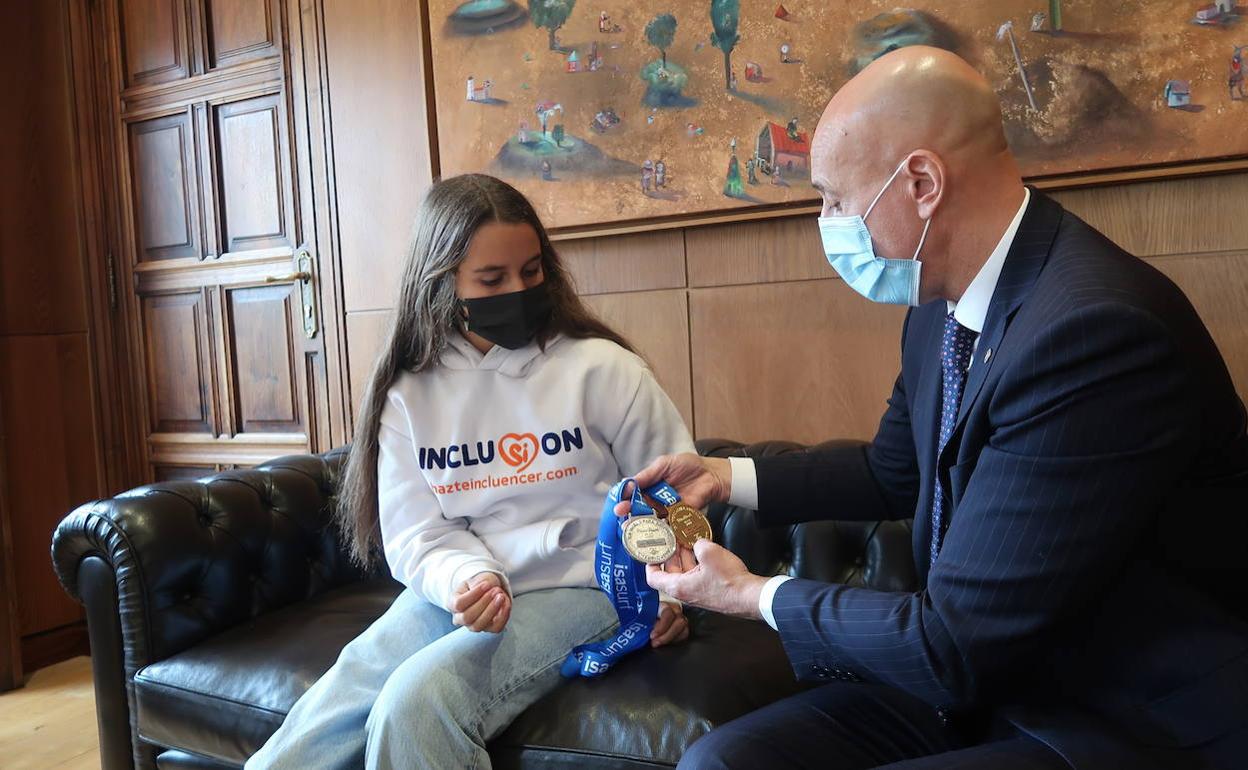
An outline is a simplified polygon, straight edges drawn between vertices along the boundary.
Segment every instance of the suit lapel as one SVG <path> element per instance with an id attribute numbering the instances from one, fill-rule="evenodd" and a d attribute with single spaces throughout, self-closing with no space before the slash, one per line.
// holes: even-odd
<path id="1" fill-rule="evenodd" d="M 999 353 L 999 346 L 1012 316 L 1028 295 L 1050 252 L 1063 211 L 1057 203 L 1033 189 L 1030 202 L 1008 253 L 996 286 L 963 392 L 957 420 L 954 427 L 955 432 L 961 427 Z"/>

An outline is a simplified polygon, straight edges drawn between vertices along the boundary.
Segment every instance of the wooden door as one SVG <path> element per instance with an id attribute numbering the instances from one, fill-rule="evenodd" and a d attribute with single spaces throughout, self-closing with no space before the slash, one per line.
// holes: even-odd
<path id="1" fill-rule="evenodd" d="M 142 429 L 149 474 L 154 479 L 192 477 L 225 467 L 254 464 L 278 455 L 324 450 L 343 439 L 343 420 L 336 365 L 335 324 L 325 330 L 322 313 L 333 308 L 333 270 L 322 264 L 319 242 L 329 239 L 316 226 L 317 94 L 315 58 L 303 50 L 308 14 L 293 0 L 154 0 L 108 0 L 100 16 L 113 67 L 107 86 L 116 94 L 115 131 L 122 258 L 118 267 L 138 370 L 132 373 L 144 417 Z"/>

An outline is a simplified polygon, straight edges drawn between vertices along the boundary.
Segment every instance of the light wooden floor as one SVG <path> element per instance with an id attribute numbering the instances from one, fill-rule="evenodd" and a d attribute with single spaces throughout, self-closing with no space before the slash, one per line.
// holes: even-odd
<path id="1" fill-rule="evenodd" d="M 7 770 L 41 770 L 77 768 L 99 768 L 97 729 L 89 657 L 78 657 L 35 672 L 28 680 L 24 688 L 0 694 L 0 764 Z"/>

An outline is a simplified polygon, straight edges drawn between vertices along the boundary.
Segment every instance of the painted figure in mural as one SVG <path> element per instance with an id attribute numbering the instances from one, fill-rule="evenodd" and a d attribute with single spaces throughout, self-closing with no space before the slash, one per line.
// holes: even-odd
<path id="1" fill-rule="evenodd" d="M 740 172 L 740 166 L 737 156 L 733 154 L 730 159 L 723 192 L 725 196 L 736 198 L 742 198 L 745 194 Z"/>
<path id="2" fill-rule="evenodd" d="M 552 167 L 549 161 L 544 159 L 541 164 L 542 179 L 546 181 L 553 181 Z"/>
<path id="3" fill-rule="evenodd" d="M 795 141 L 802 141 L 797 127 L 798 123 L 798 117 L 794 117 L 788 122 L 786 132 L 789 139 Z"/>
<path id="4" fill-rule="evenodd" d="M 612 22 L 609 15 L 606 11 L 601 11 L 599 18 L 599 22 L 598 26 L 600 33 L 617 33 L 621 31 L 621 27 L 619 25 Z"/>
<path id="5" fill-rule="evenodd" d="M 655 165 L 655 187 L 656 191 L 661 188 L 665 188 L 667 176 L 667 171 L 665 161 L 660 158 Z"/>
<path id="6" fill-rule="evenodd" d="M 748 182 L 753 185 L 759 184 L 756 172 L 757 168 L 756 158 L 752 157 L 746 161 L 746 166 L 748 178 Z"/>
<path id="7" fill-rule="evenodd" d="M 654 176 L 654 166 L 652 160 L 648 159 L 642 164 L 641 183 L 642 192 L 648 195 L 650 193 Z"/>
<path id="8" fill-rule="evenodd" d="M 1231 100 L 1241 100 L 1245 98 L 1244 81 L 1245 77 L 1244 73 L 1242 57 L 1243 50 L 1248 46 L 1236 46 L 1230 62 L 1230 71 L 1228 81 Z"/>
<path id="9" fill-rule="evenodd" d="M 779 163 L 773 164 L 771 179 L 771 183 L 774 185 L 779 186 L 784 184 L 781 167 Z"/>

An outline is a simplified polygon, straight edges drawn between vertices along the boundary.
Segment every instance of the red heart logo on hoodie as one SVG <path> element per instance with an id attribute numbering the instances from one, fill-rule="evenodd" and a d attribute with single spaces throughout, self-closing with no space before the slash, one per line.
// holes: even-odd
<path id="1" fill-rule="evenodd" d="M 499 442 L 499 453 L 504 462 L 514 467 L 517 473 L 524 471 L 534 462 L 538 455 L 539 445 L 537 437 L 532 433 L 520 434 L 510 433 L 503 436 Z"/>

